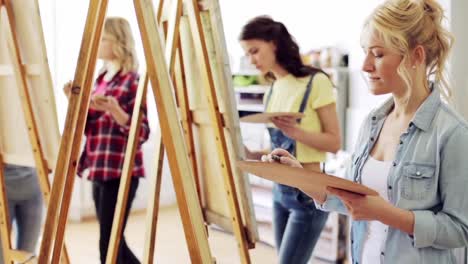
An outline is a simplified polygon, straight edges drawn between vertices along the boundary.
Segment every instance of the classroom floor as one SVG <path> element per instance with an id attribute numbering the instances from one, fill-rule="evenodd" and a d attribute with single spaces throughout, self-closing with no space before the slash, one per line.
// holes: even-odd
<path id="1" fill-rule="evenodd" d="M 185 238 L 179 213 L 176 207 L 161 208 L 159 216 L 157 234 L 155 259 L 155 263 L 190 263 L 189 253 L 185 242 Z M 69 223 L 67 227 L 66 237 L 66 241 L 72 263 L 99 264 L 98 239 L 98 223 L 93 219 L 79 223 Z M 212 255 L 216 258 L 218 264 L 236 264 L 240 262 L 234 237 L 232 235 L 210 228 L 209 235 L 209 243 L 212 251 Z M 137 256 L 142 260 L 145 235 L 145 213 L 133 213 L 128 220 L 126 235 L 127 242 Z M 251 257 L 252 263 L 275 263 L 276 258 L 274 249 L 270 246 L 263 243 L 257 243 L 256 248 L 249 251 Z"/>
<path id="2" fill-rule="evenodd" d="M 179 213 L 177 207 L 166 207 L 161 209 L 158 222 L 155 258 L 155 263 L 160 263 L 181 264 L 190 263 L 189 253 L 185 242 L 185 238 Z M 77 223 L 69 222 L 66 231 L 66 244 L 70 255 L 71 263 L 95 264 L 99 264 L 98 237 L 99 233 L 97 220 L 93 219 Z M 212 254 L 216 259 L 216 264 L 238 264 L 240 261 L 234 236 L 230 234 L 210 228 L 209 235 L 209 242 Z M 143 258 L 143 250 L 146 231 L 145 230 L 145 212 L 133 213 L 129 218 L 125 235 L 129 245 L 140 260 Z M 273 247 L 267 244 L 261 242 L 257 244 L 255 249 L 249 250 L 252 264 L 258 263 L 263 264 L 276 263 L 276 253 Z M 313 264 L 330 264 L 330 262 L 326 262 L 314 259 Z M 266 232 L 263 227 L 259 226 L 260 232 Z"/>

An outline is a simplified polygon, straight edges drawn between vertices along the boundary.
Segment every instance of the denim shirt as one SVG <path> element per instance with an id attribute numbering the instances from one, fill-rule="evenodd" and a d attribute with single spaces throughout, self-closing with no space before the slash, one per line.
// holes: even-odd
<path id="1" fill-rule="evenodd" d="M 468 125 L 461 116 L 441 101 L 439 92 L 436 87 L 418 109 L 407 130 L 400 137 L 400 141 L 387 180 L 387 193 L 390 201 L 394 206 L 414 212 L 414 232 L 412 236 L 395 228 L 389 227 L 384 245 L 381 249 L 380 263 L 423 263 L 427 264 L 456 263 L 452 249 L 468 246 Z M 393 98 L 391 98 L 380 107 L 372 111 L 363 122 L 350 166 L 347 170 L 346 177 L 350 180 L 361 183 L 361 171 L 378 137 L 386 117 L 393 107 Z M 366 238 L 368 221 L 352 221 L 351 236 L 352 264 L 361 263 L 363 246 Z M 338 197 L 329 195 L 323 204 L 315 204 L 319 209 L 347 214 L 346 209 Z"/>

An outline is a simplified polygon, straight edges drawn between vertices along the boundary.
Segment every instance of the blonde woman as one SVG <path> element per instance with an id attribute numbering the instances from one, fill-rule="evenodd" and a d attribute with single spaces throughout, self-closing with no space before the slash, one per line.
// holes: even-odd
<path id="1" fill-rule="evenodd" d="M 435 0 L 388 0 L 376 8 L 366 21 L 361 39 L 365 55 L 362 70 L 367 74 L 371 93 L 376 95 L 393 94 L 389 100 L 371 112 L 362 125 L 354 152 L 351 166 L 347 172 L 347 178 L 373 188 L 379 192 L 380 196 L 363 196 L 341 190 L 331 188 L 325 193 L 310 193 L 319 208 L 329 211 L 337 211 L 351 216 L 353 220 L 351 234 L 352 263 L 423 263 L 427 264 L 456 263 L 452 249 L 468 246 L 468 164 L 465 159 L 468 146 L 468 125 L 461 116 L 446 104 L 442 98 L 448 99 L 450 91 L 444 76 L 445 65 L 452 43 L 452 37 L 442 26 L 443 10 Z M 272 154 L 281 155 L 280 162 L 295 166 L 302 166 L 284 150 L 276 149 Z M 266 159 L 273 162 L 270 154 Z"/>
<path id="2" fill-rule="evenodd" d="M 109 242 L 122 169 L 132 113 L 139 79 L 137 71 L 138 65 L 132 33 L 128 22 L 124 18 L 111 17 L 106 19 L 98 53 L 98 57 L 104 61 L 104 66 L 96 80 L 91 100 L 85 129 L 86 143 L 79 162 L 78 173 L 80 177 L 85 170 L 89 171 L 87 178 L 93 182 L 93 197 L 100 228 L 100 239 L 99 243 L 101 263 L 105 263 Z M 134 200 L 140 177 L 144 177 L 143 157 L 141 144 L 148 139 L 149 130 L 145 104 L 143 121 L 140 133 L 140 143 L 136 154 L 124 224 L 124 229 L 132 201 Z M 118 259 L 118 263 L 140 263 L 127 245 L 125 240 L 122 236 Z M 63 88 L 68 96 L 70 89 L 70 83 Z"/>

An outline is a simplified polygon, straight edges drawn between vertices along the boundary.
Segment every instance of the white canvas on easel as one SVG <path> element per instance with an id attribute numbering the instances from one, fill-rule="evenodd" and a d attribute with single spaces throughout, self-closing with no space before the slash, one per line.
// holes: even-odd
<path id="1" fill-rule="evenodd" d="M 44 45 L 38 45 L 44 42 L 40 20 L 40 16 L 31 16 L 30 12 L 19 11 L 26 6 L 37 7 L 36 1 L 30 0 L 15 1 L 12 6 L 15 16 L 16 26 L 23 60 L 29 86 L 29 91 L 34 114 L 37 121 L 40 142 L 42 143 L 44 154 L 49 169 L 54 167 L 60 140 L 53 88 Z M 17 88 L 22 84 L 20 79 L 19 66 L 15 61 L 9 25 L 6 14 L 6 10 L 2 9 L 1 13 L 0 34 L 0 144 L 5 163 L 29 166 L 35 166 L 31 144 L 28 139 L 27 128 L 21 105 L 20 95 Z"/>

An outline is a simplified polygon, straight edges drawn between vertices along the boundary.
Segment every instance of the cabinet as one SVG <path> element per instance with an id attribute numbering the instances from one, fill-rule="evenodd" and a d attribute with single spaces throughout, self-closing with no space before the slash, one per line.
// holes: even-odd
<path id="1" fill-rule="evenodd" d="M 263 96 L 270 86 L 266 85 L 261 85 L 253 84 L 255 85 L 243 86 L 234 86 L 236 97 L 237 107 L 238 111 L 251 112 L 263 112 L 264 110 L 263 100 Z"/>

